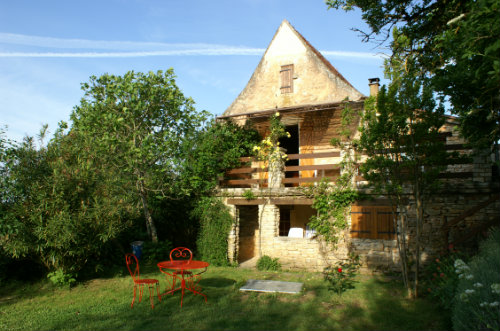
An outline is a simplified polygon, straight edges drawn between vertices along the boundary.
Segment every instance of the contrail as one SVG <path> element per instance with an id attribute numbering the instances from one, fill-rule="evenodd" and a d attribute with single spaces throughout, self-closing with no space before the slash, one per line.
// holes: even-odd
<path id="1" fill-rule="evenodd" d="M 20 52 L 16 51 L 6 52 L 7 51 L 0 52 L 0 57 L 7 58 L 107 58 L 121 58 L 167 56 L 226 56 L 230 55 L 245 56 L 260 56 L 264 53 L 265 49 L 240 46 L 234 46 L 214 44 L 194 43 L 176 43 L 176 44 L 156 42 L 114 41 L 110 41 L 78 39 L 68 39 L 48 37 L 43 37 L 0 32 L 0 43 L 12 45 L 17 45 L 30 46 L 40 48 L 49 48 L 83 50 L 91 50 L 89 51 L 62 52 L 52 51 L 48 51 Z M 383 58 L 381 54 L 361 52 L 333 51 L 320 51 L 324 56 L 365 58 L 366 59 Z"/>

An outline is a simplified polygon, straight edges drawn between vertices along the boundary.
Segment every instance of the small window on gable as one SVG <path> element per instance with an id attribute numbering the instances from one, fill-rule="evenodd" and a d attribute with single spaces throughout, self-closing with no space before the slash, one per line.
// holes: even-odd
<path id="1" fill-rule="evenodd" d="M 294 65 L 292 64 L 288 64 L 290 65 L 285 65 L 281 66 L 280 74 L 281 82 L 281 94 L 289 93 L 293 93 L 293 71 Z"/>

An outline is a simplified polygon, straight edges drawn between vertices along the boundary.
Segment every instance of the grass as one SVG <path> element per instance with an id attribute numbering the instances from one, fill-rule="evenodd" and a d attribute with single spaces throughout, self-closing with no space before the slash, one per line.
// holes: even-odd
<path id="1" fill-rule="evenodd" d="M 125 268 L 115 277 L 95 279 L 78 285 L 71 289 L 54 288 L 48 282 L 4 284 L 0 289 L 0 330 L 312 330 L 449 330 L 445 317 L 435 304 L 425 299 L 409 300 L 403 297 L 403 289 L 399 281 L 379 276 L 358 275 L 355 288 L 341 295 L 337 295 L 328 290 L 328 285 L 320 273 L 264 272 L 234 268 L 210 267 L 200 283 L 209 300 L 206 304 L 202 297 L 186 293 L 182 309 L 180 305 L 180 293 L 165 297 L 159 304 L 155 298 L 155 309 L 151 310 L 147 291 L 140 304 L 137 300 L 133 309 L 129 308 L 132 298 L 132 282 L 130 276 L 125 275 Z M 248 279 L 267 279 L 304 282 L 304 288 L 301 294 L 272 294 L 238 291 Z M 145 266 L 143 277 L 160 279 L 161 289 L 165 289 L 166 281 L 154 266 Z"/>

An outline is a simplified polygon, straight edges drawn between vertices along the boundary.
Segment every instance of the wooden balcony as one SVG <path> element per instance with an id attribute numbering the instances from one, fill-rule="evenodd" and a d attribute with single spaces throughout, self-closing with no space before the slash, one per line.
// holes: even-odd
<path id="1" fill-rule="evenodd" d="M 310 185 L 321 181 L 324 177 L 333 182 L 340 174 L 340 164 L 333 161 L 340 162 L 340 151 L 333 151 L 329 152 L 300 154 L 289 154 L 287 163 L 284 168 L 284 177 L 282 181 L 283 186 L 288 187 L 294 187 Z M 263 188 L 268 187 L 268 179 L 269 175 L 267 166 L 264 162 L 260 162 L 251 157 L 241 157 L 241 167 L 229 170 L 219 180 L 219 188 Z M 445 171 L 438 176 L 442 179 L 471 179 L 474 174 L 470 171 L 457 172 L 453 171 L 449 172 Z M 468 150 L 466 146 L 459 144 L 454 145 L 447 145 L 446 149 L 452 151 Z M 464 160 L 453 164 L 471 164 L 473 160 Z M 360 182 L 366 180 L 360 176 L 357 176 L 355 181 Z M 291 165 L 295 163 L 298 165 Z"/>
<path id="2" fill-rule="evenodd" d="M 327 159 L 340 158 L 340 152 L 335 151 L 333 152 L 314 153 L 302 154 L 289 154 L 287 164 L 285 164 L 284 175 L 282 182 L 285 187 L 293 187 L 305 185 L 320 181 L 326 177 L 333 181 L 340 173 L 340 165 L 337 163 L 332 163 Z M 255 161 L 255 159 L 250 157 L 241 157 L 241 167 L 229 170 L 224 175 L 219 181 L 219 188 L 260 188 L 268 186 L 268 167 L 262 162 Z M 295 159 L 299 165 L 291 165 Z"/>

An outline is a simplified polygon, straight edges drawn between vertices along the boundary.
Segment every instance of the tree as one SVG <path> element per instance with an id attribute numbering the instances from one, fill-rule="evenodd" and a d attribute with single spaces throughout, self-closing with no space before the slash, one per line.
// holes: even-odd
<path id="1" fill-rule="evenodd" d="M 75 107 L 71 117 L 73 124 L 71 133 L 79 136 L 81 144 L 81 158 L 92 159 L 106 166 L 114 175 L 114 180 L 127 184 L 121 194 L 124 198 L 130 196 L 142 206 L 148 234 L 153 242 L 158 242 L 158 237 L 156 227 L 152 217 L 148 201 L 150 196 L 164 198 L 178 195 L 173 184 L 181 172 L 185 163 L 183 157 L 183 143 L 192 138 L 207 117 L 207 112 L 196 112 L 191 98 L 186 98 L 176 85 L 173 70 L 169 69 L 165 72 L 160 71 L 148 74 L 128 72 L 123 76 L 105 74 L 98 78 L 92 76 L 89 83 L 81 84 L 85 94 L 79 106 Z"/>
<path id="2" fill-rule="evenodd" d="M 397 27 L 397 35 L 392 39 L 391 46 L 392 55 L 411 61 L 425 72 L 431 80 L 433 89 L 449 99 L 452 113 L 459 116 L 462 134 L 472 143 L 480 147 L 494 147 L 497 152 L 500 135 L 500 94 L 498 90 L 500 83 L 500 11 L 500 3 L 496 0 L 451 0 L 447 1 L 427 0 L 416 1 L 404 0 L 373 1 L 367 0 L 327 0 L 327 7 L 337 9 L 352 10 L 356 7 L 361 10 L 364 21 L 368 24 L 370 31 L 362 33 L 365 41 L 373 40 L 377 37 L 382 37 L 382 42 L 390 39 L 393 28 Z M 498 163 L 498 151 L 495 159 Z"/>
<path id="3" fill-rule="evenodd" d="M 189 141 L 184 144 L 185 159 L 187 160 L 186 165 L 182 174 L 182 184 L 186 190 L 190 190 L 197 196 L 209 195 L 216 186 L 218 177 L 222 175 L 227 170 L 241 166 L 240 157 L 251 155 L 253 146 L 259 141 L 259 135 L 257 131 L 251 127 L 251 122 L 246 122 L 242 127 L 229 119 L 222 121 L 212 121 L 201 130 Z"/>
<path id="4" fill-rule="evenodd" d="M 129 221 L 133 216 L 134 210 L 113 191 L 119 189 L 108 182 L 109 175 L 103 165 L 94 166 L 91 159 L 80 158 L 79 142 L 73 134 L 63 134 L 64 123 L 46 147 L 42 142 L 38 146 L 32 138 L 25 138 L 22 143 L 13 143 L 6 147 L 0 165 L 3 177 L 1 189 L 0 230 L 0 245 L 12 258 L 26 258 L 45 267 L 48 271 L 56 271 L 66 279 L 70 279 L 90 263 L 96 262 L 98 268 L 99 260 L 108 244 L 130 226 Z"/>
<path id="5" fill-rule="evenodd" d="M 420 238 L 422 229 L 426 197 L 437 186 L 439 174 L 454 155 L 446 152 L 443 141 L 439 137 L 439 130 L 444 123 L 444 106 L 436 103 L 429 80 L 421 75 L 414 64 L 394 58 L 391 62 L 389 76 L 393 79 L 388 89 L 383 86 L 376 101 L 372 99 L 367 103 L 358 149 L 368 157 L 360 169 L 364 177 L 377 192 L 388 196 L 392 203 L 395 226 L 404 282 L 410 296 L 418 296 L 419 275 L 421 248 Z M 413 225 L 414 233 L 410 232 L 408 221 L 408 196 L 414 204 L 416 211 L 415 223 Z M 415 257 L 415 272 L 413 288 L 410 283 L 408 253 L 410 249 Z"/>

